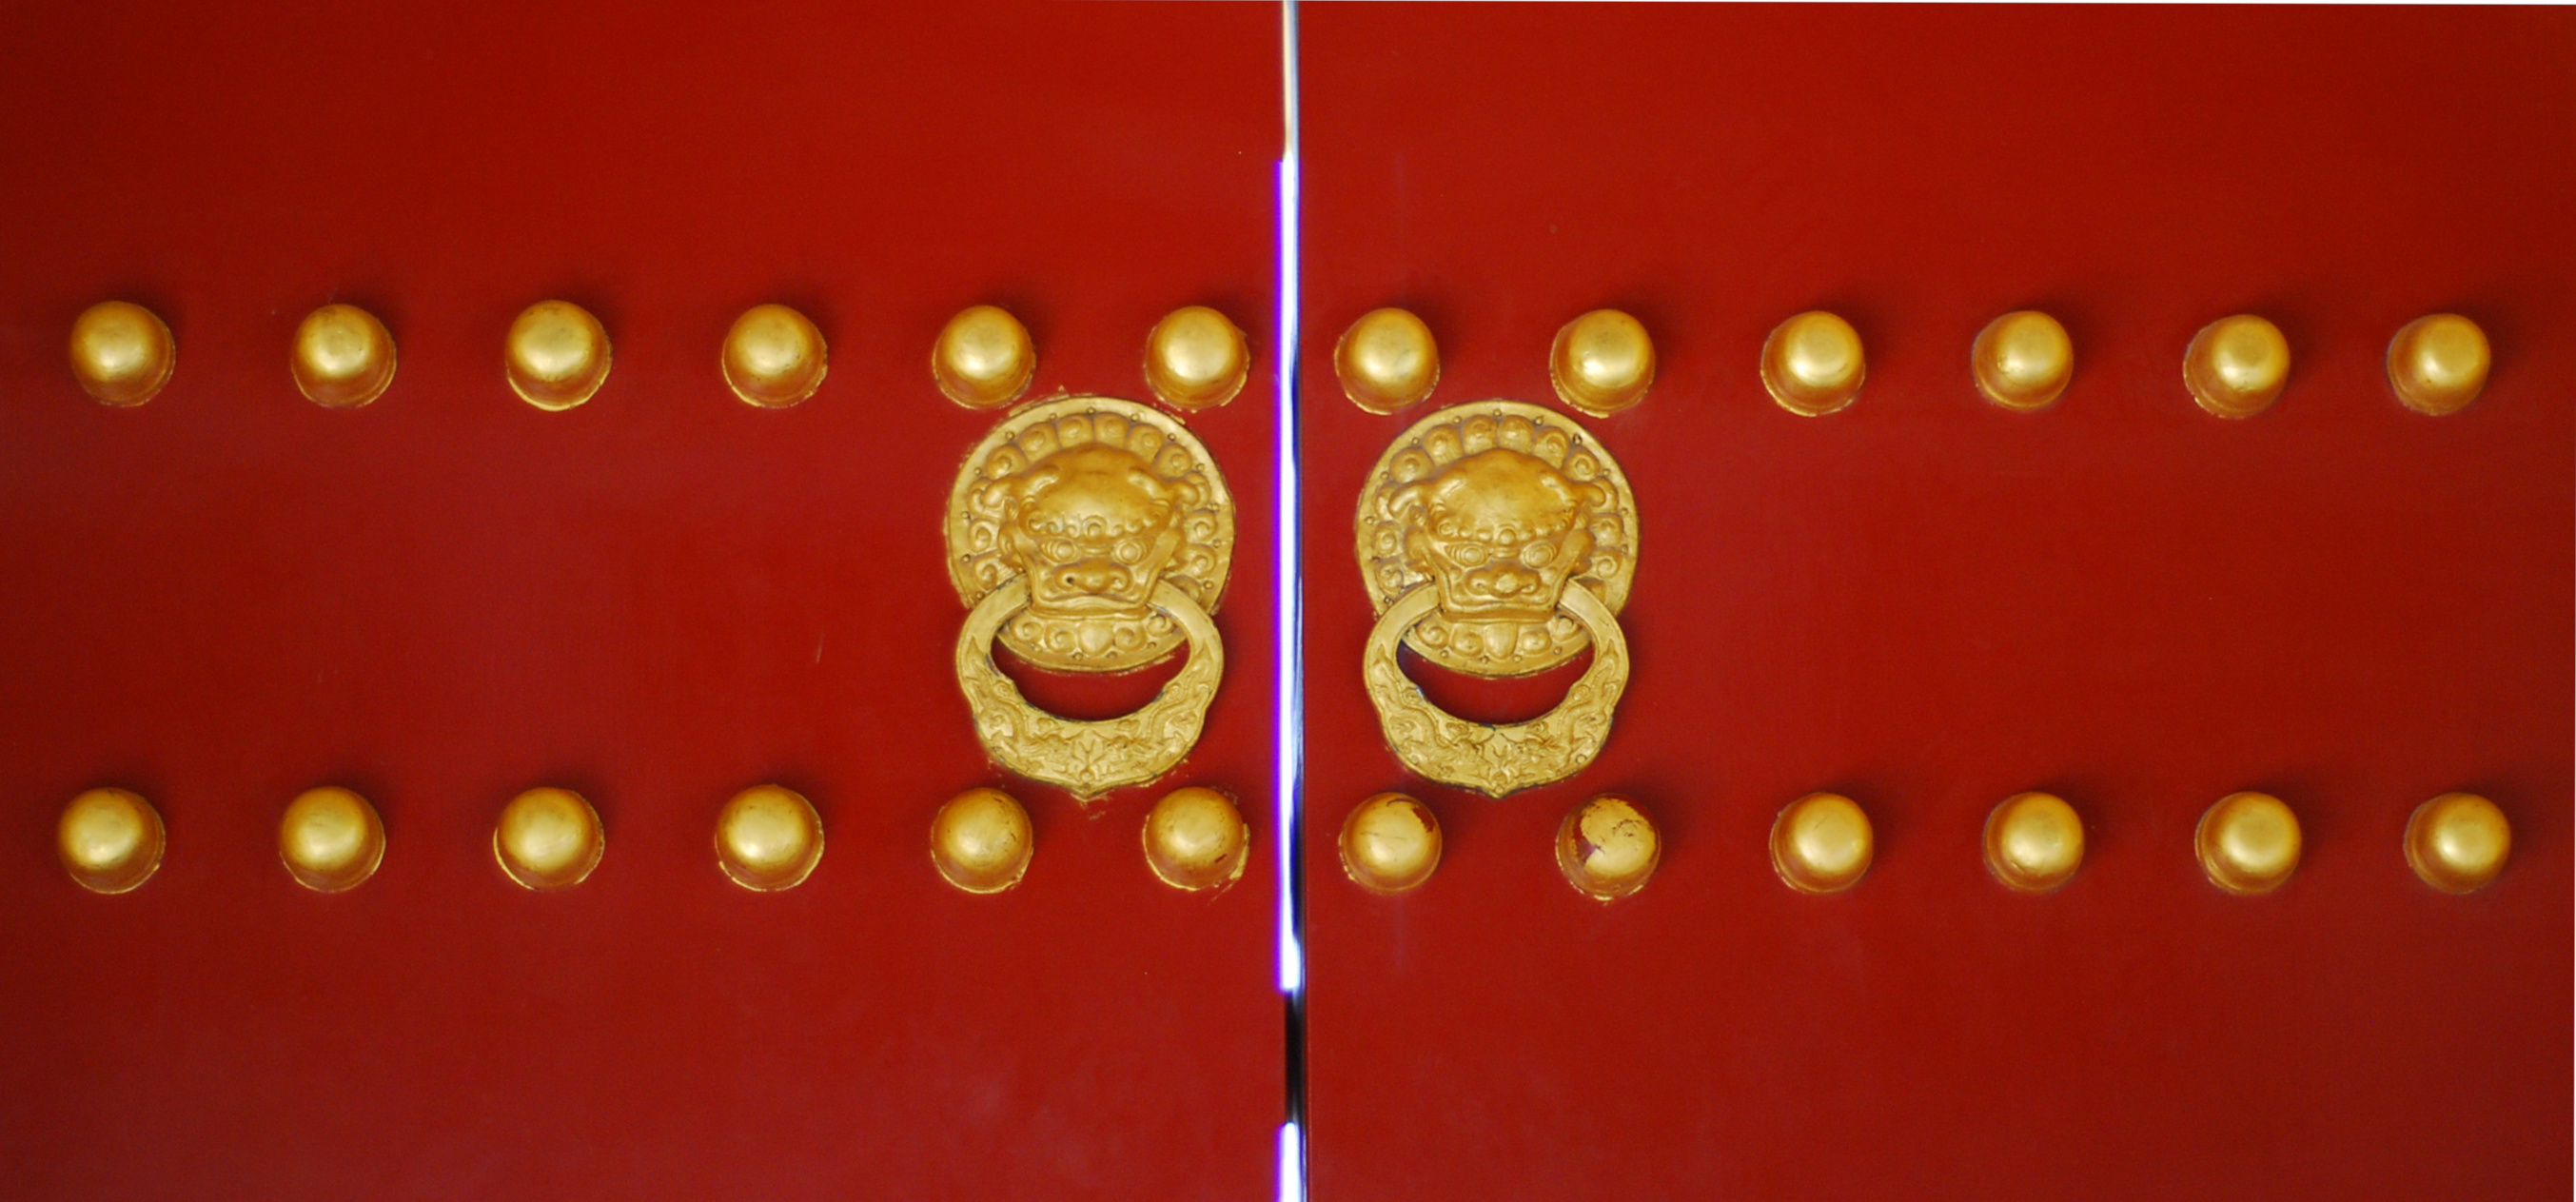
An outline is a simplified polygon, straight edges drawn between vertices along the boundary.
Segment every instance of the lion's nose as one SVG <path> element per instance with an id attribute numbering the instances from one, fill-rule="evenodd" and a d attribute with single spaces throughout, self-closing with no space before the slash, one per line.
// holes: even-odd
<path id="1" fill-rule="evenodd" d="M 1085 564 L 1064 569 L 1059 578 L 1065 588 L 1085 594 L 1096 595 L 1108 593 L 1120 583 L 1124 573 L 1115 567 Z"/>
<path id="2" fill-rule="evenodd" d="M 1510 571 L 1502 571 L 1494 574 L 1489 581 L 1492 593 L 1503 596 L 1509 596 L 1521 592 L 1533 582 L 1521 573 Z"/>

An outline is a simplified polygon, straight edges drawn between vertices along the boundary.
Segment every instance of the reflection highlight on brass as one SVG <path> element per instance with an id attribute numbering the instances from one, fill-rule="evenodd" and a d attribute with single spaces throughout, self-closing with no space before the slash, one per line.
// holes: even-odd
<path id="1" fill-rule="evenodd" d="M 2403 326 L 2390 341 L 2386 359 L 2387 375 L 2395 395 L 2409 409 L 2432 416 L 2448 415 L 2469 406 L 2481 393 L 2491 367 L 2492 351 L 2483 330 L 2472 320 L 2453 314 L 2432 314 Z"/>
<path id="2" fill-rule="evenodd" d="M 103 894 L 119 894 L 138 888 L 156 872 L 165 854 L 166 832 L 158 812 L 138 794 L 119 788 L 96 788 L 77 795 L 63 810 L 57 829 L 57 854 L 70 877 L 84 889 Z"/>
<path id="3" fill-rule="evenodd" d="M 1866 362 L 1859 333 L 1842 317 L 1825 311 L 1809 311 L 1792 316 L 1775 327 L 1766 338 L 1761 355 L 1761 374 L 1766 390 L 1783 409 L 1804 416 L 1822 416 L 1845 409 L 1856 399 L 1866 378 Z"/>
<path id="4" fill-rule="evenodd" d="M 2485 887 L 2503 870 L 2511 851 L 2511 827 L 2502 811 L 2484 796 L 2454 791 L 2423 802 L 2410 816 L 2404 836 L 2405 858 L 2418 877 L 2429 886 L 2444 893 L 2467 894 Z"/>
<path id="5" fill-rule="evenodd" d="M 816 393 L 828 369 L 828 351 L 821 330 L 801 312 L 782 304 L 763 303 L 744 312 L 729 329 L 722 346 L 720 367 L 726 383 L 740 401 L 758 408 L 779 409 L 795 406 Z"/>
<path id="6" fill-rule="evenodd" d="M 2271 892 L 2287 882 L 2299 864 L 2303 838 L 2295 813 L 2277 797 L 2259 792 L 2237 792 L 2219 800 L 2204 813 L 2195 830 L 2195 853 L 2209 881 L 2221 890 L 2238 895 L 2255 895 Z"/>
<path id="7" fill-rule="evenodd" d="M 68 360 L 72 374 L 83 390 L 100 403 L 117 407 L 133 407 L 147 402 L 167 384 L 175 369 L 175 341 L 166 325 L 149 309 L 124 301 L 106 301 L 89 307 L 75 319 L 68 342 Z"/>
<path id="8" fill-rule="evenodd" d="M 713 839 L 718 866 L 731 881 L 753 891 L 779 891 L 799 885 L 812 873 L 824 851 L 824 833 L 819 814 L 804 795 L 777 785 L 759 785 L 735 794 L 719 812 Z"/>
<path id="9" fill-rule="evenodd" d="M 1203 306 L 1185 306 L 1164 316 L 1149 333 L 1143 370 L 1153 395 L 1174 408 L 1191 411 L 1213 408 L 1233 400 L 1248 379 L 1250 359 L 1246 335 L 1220 312 Z"/>
<path id="10" fill-rule="evenodd" d="M 1650 817 L 1630 798 L 1602 793 L 1571 809 L 1560 824 L 1555 841 L 1557 863 L 1568 884 L 1585 895 L 1604 902 L 1626 897 L 1643 888 L 1660 863 L 1660 834 Z"/>
<path id="11" fill-rule="evenodd" d="M 505 807 L 492 837 L 496 860 L 513 881 L 526 888 L 543 892 L 578 886 L 597 867 L 604 853 L 604 829 L 595 811 L 580 794 L 562 788 L 541 787 L 520 793 Z"/>
<path id="12" fill-rule="evenodd" d="M 1437 345 L 1427 325 L 1416 315 L 1402 308 L 1375 309 L 1352 323 L 1336 344 L 1334 358 L 1337 375 L 1346 397 L 1364 410 L 1381 415 L 1392 414 L 1429 398 L 1441 375 Z"/>
<path id="13" fill-rule="evenodd" d="M 1147 862 L 1159 879 L 1179 890 L 1198 891 L 1228 886 L 1240 878 L 1248 861 L 1248 830 L 1238 808 L 1223 792 L 1192 785 L 1167 793 L 1151 808 L 1143 824 L 1142 841 Z"/>
<path id="14" fill-rule="evenodd" d="M 505 364 L 508 381 L 514 392 L 530 405 L 546 411 L 567 411 L 588 401 L 604 383 L 611 365 L 611 348 L 606 329 L 592 313 L 570 302 L 550 299 L 528 307 L 515 318 L 505 341 Z"/>
<path id="15" fill-rule="evenodd" d="M 1419 800 L 1401 793 L 1387 792 L 1368 797 L 1348 812 L 1337 841 L 1344 872 L 1352 882 L 1376 894 L 1391 895 L 1414 889 L 1429 879 L 1438 866 L 1442 852 L 1442 833 L 1435 814 Z"/>
<path id="16" fill-rule="evenodd" d="M 1866 814 L 1852 799 L 1833 793 L 1814 793 L 1791 803 L 1778 813 L 1770 835 L 1770 854 L 1775 871 L 1784 883 L 1801 892 L 1819 894 L 1839 892 L 1851 888 L 1869 871 L 1874 855 L 1874 831 Z"/>
<path id="17" fill-rule="evenodd" d="M 996 762 L 1023 776 L 1063 786 L 1084 800 L 1162 776 L 1194 746 L 1224 671 L 1224 646 L 1211 619 L 1225 588 L 1234 540 L 1234 505 L 1222 474 L 1202 443 L 1171 416 L 1127 400 L 1073 395 L 1023 406 L 999 423 L 967 458 L 953 484 L 945 525 L 952 585 L 971 610 L 955 642 L 954 665 L 983 746 Z M 1152 702 L 1129 715 L 1101 721 L 1068 720 L 1034 708 L 992 659 L 996 642 L 1043 670 L 1091 673 L 1130 671 L 1159 661 L 1186 645 L 1189 657 Z"/>
<path id="18" fill-rule="evenodd" d="M 2049 314 L 2033 311 L 2017 311 L 1997 317 L 1980 331 L 1973 343 L 1971 355 L 1972 377 L 1980 393 L 1994 405 L 2021 412 L 2041 410 L 2056 401 L 2070 382 L 2075 358 L 2071 340 L 2065 328 Z"/>
<path id="19" fill-rule="evenodd" d="M 309 313 L 297 327 L 291 358 L 291 374 L 301 394 L 316 404 L 329 409 L 359 409 L 380 397 L 389 387 L 396 369 L 396 350 L 390 331 L 373 314 L 350 304 L 328 304 Z"/>
<path id="20" fill-rule="evenodd" d="M 342 892 L 365 882 L 379 869 L 387 842 L 378 814 L 363 796 L 342 787 L 321 787 L 302 792 L 289 803 L 279 823 L 278 850 L 282 865 L 299 884 L 318 892 Z"/>
<path id="21" fill-rule="evenodd" d="M 955 403 L 971 409 L 999 408 L 1017 398 L 1031 384 L 1036 364 L 1035 346 L 1028 330 L 1013 314 L 993 305 L 976 305 L 958 312 L 941 330 L 932 350 L 932 374 L 942 393 Z"/>
<path id="22" fill-rule="evenodd" d="M 1593 760 L 1606 740 L 1630 670 L 1626 644 L 1617 619 L 1635 569 L 1638 523 L 1635 499 L 1615 460 L 1580 425 L 1549 409 L 1495 399 L 1446 408 L 1427 415 L 1390 444 L 1364 485 L 1356 520 L 1356 552 L 1362 579 L 1380 616 L 1363 650 L 1362 677 L 1391 750 L 1416 774 L 1497 796 L 1572 776 Z M 1433 705 L 1398 663 L 1399 644 L 1443 668 L 1488 678 L 1526 675 L 1560 665 L 1591 647 L 1593 661 L 1554 710 L 1527 722 L 1493 725 L 1460 719 Z"/>
<path id="23" fill-rule="evenodd" d="M 1639 404 L 1651 388 L 1658 364 L 1652 340 L 1642 323 L 1629 314 L 1612 308 L 1585 313 L 1560 328 L 1551 347 L 1548 372 L 1555 391 L 1563 403 L 1593 417 L 1607 417 Z"/>
<path id="24" fill-rule="evenodd" d="M 2046 893 L 2063 885 L 2078 871 L 2084 854 L 2084 828 L 2073 808 L 2055 795 L 2039 792 L 2026 792 L 2007 799 L 1992 810 L 1984 829 L 1984 850 L 1987 867 L 1996 880 L 2019 892 Z"/>
<path id="25" fill-rule="evenodd" d="M 2290 349 L 2282 332 L 2272 323 L 2259 316 L 2235 314 L 2200 329 L 2187 348 L 2183 371 L 2186 386 L 2198 404 L 2212 415 L 2234 419 L 2248 418 L 2269 408 L 2281 394 L 2290 368 Z"/>
<path id="26" fill-rule="evenodd" d="M 999 893 L 1018 885 L 1030 864 L 1034 848 L 1032 826 L 1026 810 L 1016 799 L 1000 790 L 980 787 L 964 791 L 941 806 L 930 830 L 930 857 L 942 877 L 959 890 L 979 894 Z"/>

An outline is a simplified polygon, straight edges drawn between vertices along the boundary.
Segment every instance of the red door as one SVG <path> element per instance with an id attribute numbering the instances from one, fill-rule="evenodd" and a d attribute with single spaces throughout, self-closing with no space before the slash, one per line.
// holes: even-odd
<path id="1" fill-rule="evenodd" d="M 1303 13 L 1303 409 L 1310 1176 L 1316 1198 L 2563 1197 L 2570 1188 L 2571 385 L 2576 28 L 2558 11 L 1314 5 Z M 1571 778 L 1491 798 L 1397 756 L 1360 669 L 1380 613 L 1484 520 L 1461 500 L 1454 534 L 1355 511 L 1387 481 L 1452 482 L 1446 458 L 1381 466 L 1444 407 L 1493 398 L 1539 406 L 1525 430 L 1566 426 L 1625 470 L 1633 529 L 1598 466 L 1569 493 L 1634 575 L 1616 617 L 1630 671 L 1605 743 Z M 1600 419 L 1563 404 L 1549 378 L 1551 338 L 1600 307 L 1635 316 L 1659 364 L 1642 402 Z M 2286 387 L 2259 416 L 2230 421 L 2196 406 L 2180 372 L 2195 331 L 2234 313 L 2268 318 L 2291 355 Z M 2193 852 L 2203 813 L 2240 790 L 2269 793 L 2295 814 L 2304 851 L 2286 885 L 2254 897 L 2214 888 Z M 1335 339 L 1378 306 L 1410 309 L 1435 337 L 1441 374 L 1429 402 L 1379 417 L 1344 397 Z M 1570 889 L 1552 850 L 1568 811 L 1603 792 L 1630 797 L 1660 834 L 1660 865 L 1639 891 L 1605 905 Z M 2400 848 L 2412 810 L 2453 790 L 2484 795 L 2510 823 L 2510 859 L 2486 888 L 2454 897 L 2420 883 Z M 2493 347 L 2484 395 L 2449 417 L 2413 413 L 2392 397 L 2386 354 L 2401 325 L 2436 312 L 2472 318 Z M 1760 364 L 1774 327 L 1817 309 L 1845 319 L 1867 369 L 1848 408 L 1808 418 L 1772 400 Z M 1874 830 L 1874 862 L 1845 893 L 1788 888 L 1766 849 L 1782 808 L 1819 791 L 1854 800 Z M 1444 851 L 1427 881 L 1381 897 L 1337 869 L 1345 815 L 1381 790 L 1412 794 L 1436 816 Z M 2054 893 L 2019 894 L 1986 870 L 1980 834 L 2000 801 L 2031 790 L 2059 796 L 2082 823 L 2081 866 Z M 1982 326 L 2022 309 L 2049 313 L 2072 339 L 2072 384 L 2036 413 L 1982 399 L 1969 365 Z M 1484 679 L 1430 658 L 1418 628 L 1400 669 L 1462 723 L 1530 721 L 1558 706 L 1602 648 L 1536 677 Z M 1436 582 L 1487 603 L 1546 575 L 1529 563 L 1511 583 Z M 1494 526 L 1473 549 L 1481 565 L 1521 536 Z M 1623 832 L 1608 827 L 1577 850 L 1608 857 Z M 1370 521 L 1425 540 L 1372 546 Z"/>
<path id="2" fill-rule="evenodd" d="M 1274 950 L 1270 520 L 1278 13 L 1262 6 L 649 6 L 574 4 L 256 12 L 168 4 L 21 6 L 0 27 L 0 707 L 0 1195 L 16 1198 L 1256 1197 L 1271 1191 L 1283 1076 Z M 1005 415 L 950 403 L 928 370 L 944 322 L 978 303 L 1007 308 L 1034 334 L 1036 375 L 1021 397 L 1102 393 L 1183 423 L 1232 481 L 1239 552 L 1212 612 L 1228 661 L 1196 746 L 1176 769 L 1088 804 L 988 758 L 955 677 L 961 604 L 941 531 L 961 464 Z M 1184 893 L 1159 882 L 1139 851 L 1146 808 L 1182 784 L 1227 792 L 1252 828 L 1249 869 L 1231 889 Z M 560 413 L 523 403 L 504 379 L 504 339 L 522 308 L 557 298 L 597 315 L 614 354 L 594 397 Z M 800 886 L 754 893 L 720 873 L 712 835 L 729 796 L 765 783 L 811 799 L 828 849 Z M 121 896 L 76 888 L 56 859 L 57 821 L 77 793 L 108 786 L 144 797 L 167 830 L 158 874 Z M 1159 406 L 1138 373 L 1149 328 L 1184 305 L 1211 306 L 1248 334 L 1255 385 L 1221 408 Z M 115 299 L 148 307 L 176 337 L 176 373 L 135 408 L 96 404 L 66 371 L 65 342 L 86 307 Z M 605 855 L 577 888 L 525 891 L 494 861 L 504 803 L 539 785 L 578 792 L 605 823 Z M 290 799 L 320 785 L 364 795 L 386 835 L 380 871 L 346 893 L 309 891 L 280 866 L 279 826 Z M 942 802 L 983 785 L 1024 803 L 1036 851 L 1017 889 L 984 897 L 948 886 L 926 853 Z M 300 322 L 334 301 L 364 308 L 391 332 L 398 370 L 379 400 L 347 412 L 308 403 L 288 369 Z M 732 323 L 759 303 L 793 306 L 828 342 L 828 375 L 808 401 L 773 412 L 737 401 L 718 362 Z M 1036 701 L 1094 719 L 1140 705 L 1173 669 L 1098 684 L 1007 661 Z"/>

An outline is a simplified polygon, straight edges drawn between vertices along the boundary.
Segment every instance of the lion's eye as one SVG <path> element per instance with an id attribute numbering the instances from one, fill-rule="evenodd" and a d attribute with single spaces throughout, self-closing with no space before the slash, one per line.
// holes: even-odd
<path id="1" fill-rule="evenodd" d="M 1145 547 L 1140 541 L 1130 539 L 1118 542 L 1113 549 L 1113 556 L 1120 564 L 1132 566 L 1140 562 L 1144 555 Z"/>
<path id="2" fill-rule="evenodd" d="M 1047 560 L 1056 563 L 1069 563 L 1074 560 L 1076 553 L 1074 546 L 1069 540 L 1055 539 L 1045 543 L 1041 549 Z"/>
<path id="3" fill-rule="evenodd" d="M 1544 567 L 1555 556 L 1556 548 L 1554 544 L 1547 542 L 1534 542 L 1521 549 L 1518 558 L 1524 566 L 1535 569 Z"/>
<path id="4" fill-rule="evenodd" d="M 1460 565 L 1471 568 L 1484 564 L 1488 556 L 1487 548 L 1480 543 L 1466 542 L 1454 545 L 1448 551 L 1449 556 Z"/>

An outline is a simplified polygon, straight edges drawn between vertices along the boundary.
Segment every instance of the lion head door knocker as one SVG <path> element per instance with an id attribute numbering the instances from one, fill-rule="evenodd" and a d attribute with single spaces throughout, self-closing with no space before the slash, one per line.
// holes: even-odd
<path id="1" fill-rule="evenodd" d="M 1223 648 L 1210 616 L 1225 589 L 1234 537 L 1234 504 L 1217 466 L 1204 446 L 1179 422 L 1141 404 L 1102 396 L 1065 396 L 1029 404 L 1007 415 L 969 455 L 956 478 L 947 511 L 946 537 L 953 584 L 970 610 L 955 647 L 955 669 L 982 744 L 995 761 L 1023 776 L 1065 787 L 1082 799 L 1157 778 L 1175 766 L 1195 744 L 1223 673 Z M 1101 721 L 1075 721 L 1037 710 L 992 660 L 995 640 L 1032 665 L 1053 672 L 1112 673 L 1144 668 L 1187 646 L 1187 661 L 1151 702 L 1127 716 Z"/>
<path id="2" fill-rule="evenodd" d="M 1630 588 L 1638 547 L 1638 510 L 1625 477 L 1606 449 L 1566 416 L 1530 404 L 1493 399 L 1437 410 L 1404 432 L 1384 453 L 1364 485 L 1357 517 L 1357 557 L 1379 618 L 1365 646 L 1362 674 L 1388 743 L 1405 765 L 1426 778 L 1498 796 L 1571 777 L 1591 762 L 1605 743 L 1630 670 L 1625 640 L 1616 617 Z M 1519 677 L 1565 664 L 1589 645 L 1593 661 L 1553 711 L 1530 721 L 1492 726 L 1460 718 L 1436 707 L 1400 669 L 1399 642 L 1437 666 L 1481 677 Z"/>

